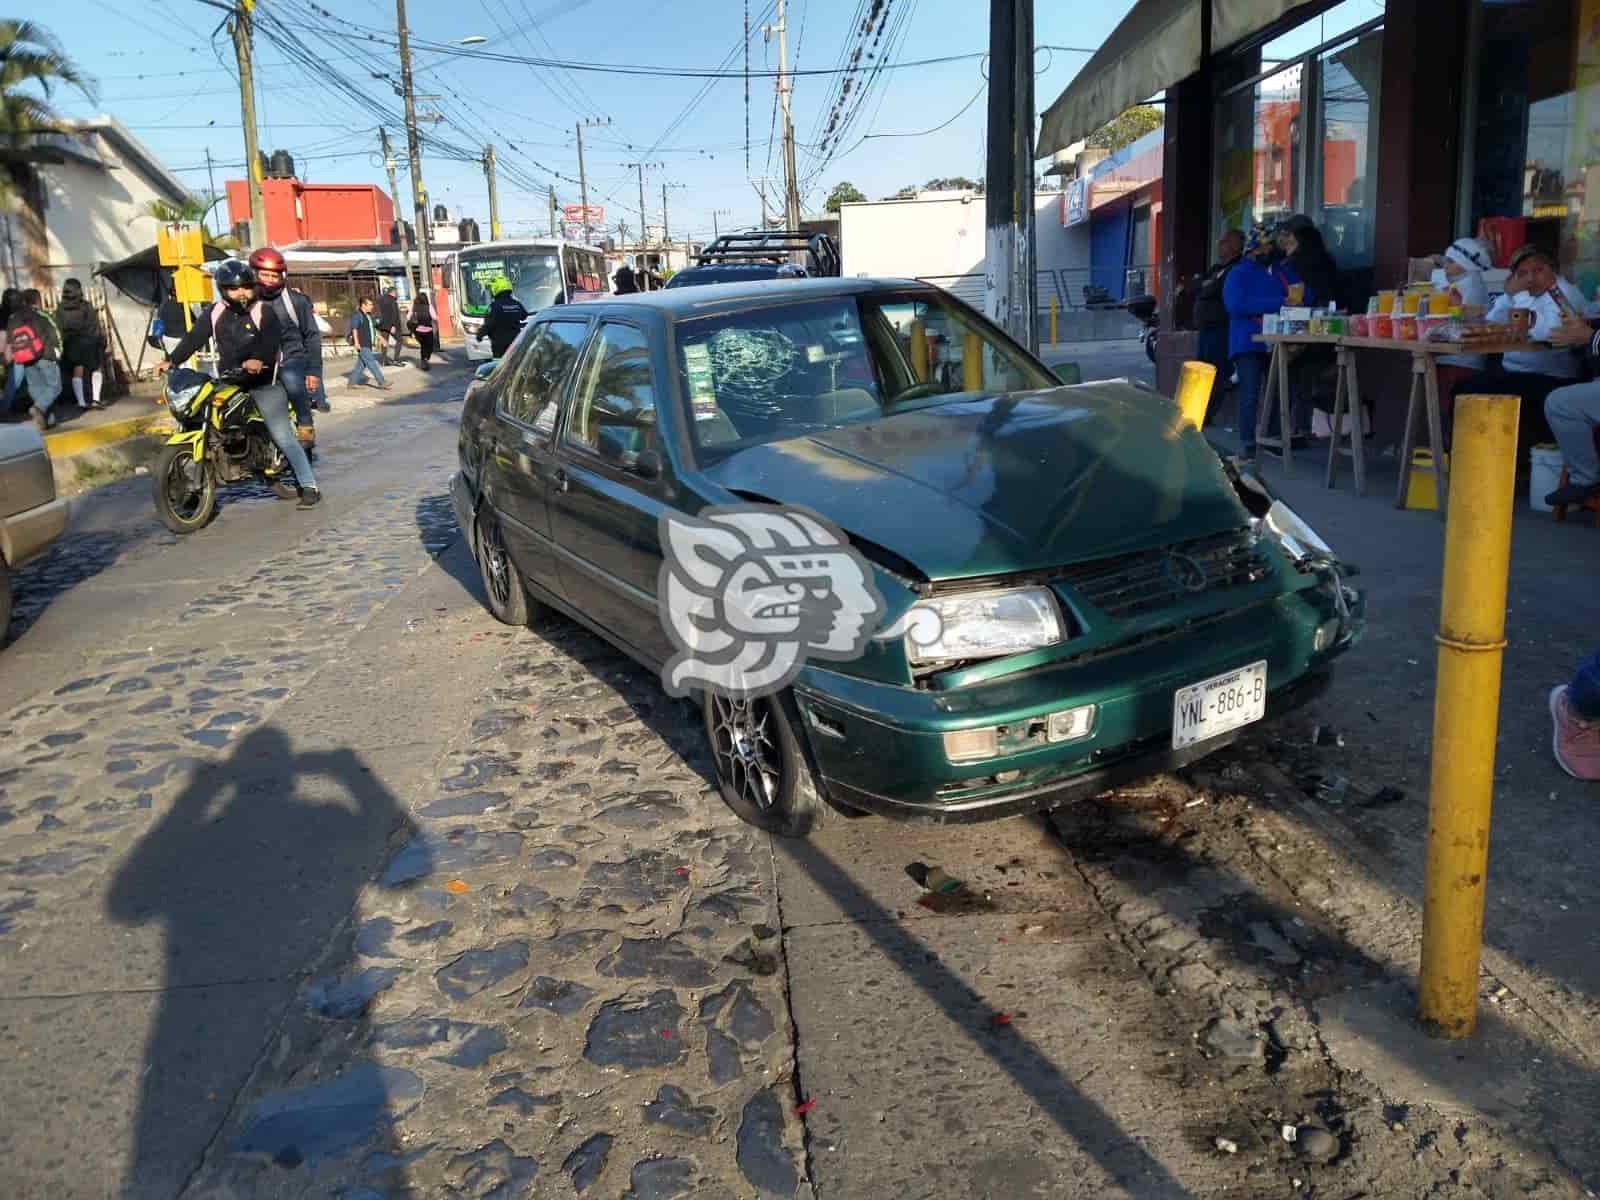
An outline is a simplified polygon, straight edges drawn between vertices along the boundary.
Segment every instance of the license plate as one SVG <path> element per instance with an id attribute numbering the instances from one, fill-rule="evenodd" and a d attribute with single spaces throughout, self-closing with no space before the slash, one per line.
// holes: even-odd
<path id="1" fill-rule="evenodd" d="M 1172 747 L 1181 749 L 1234 730 L 1264 718 L 1267 687 L 1266 662 L 1264 660 L 1180 689 L 1175 692 Z"/>

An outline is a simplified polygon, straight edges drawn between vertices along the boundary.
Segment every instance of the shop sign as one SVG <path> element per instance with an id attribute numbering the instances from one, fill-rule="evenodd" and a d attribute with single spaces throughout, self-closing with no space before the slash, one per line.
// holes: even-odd
<path id="1" fill-rule="evenodd" d="M 1067 228 L 1083 223 L 1088 220 L 1088 198 L 1089 180 L 1085 178 L 1077 178 L 1068 182 L 1065 193 L 1063 223 Z"/>

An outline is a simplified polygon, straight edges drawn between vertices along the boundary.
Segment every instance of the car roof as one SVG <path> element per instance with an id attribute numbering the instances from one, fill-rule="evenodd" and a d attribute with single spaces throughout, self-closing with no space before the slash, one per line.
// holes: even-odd
<path id="1" fill-rule="evenodd" d="M 607 297 L 602 301 L 563 306 L 576 309 L 587 309 L 598 303 L 610 311 L 634 309 L 652 311 L 671 320 L 683 320 L 770 303 L 776 300 L 815 300 L 835 296 L 851 296 L 910 291 L 937 292 L 932 285 L 909 279 L 819 277 L 773 279 L 744 282 L 728 282 Z"/>

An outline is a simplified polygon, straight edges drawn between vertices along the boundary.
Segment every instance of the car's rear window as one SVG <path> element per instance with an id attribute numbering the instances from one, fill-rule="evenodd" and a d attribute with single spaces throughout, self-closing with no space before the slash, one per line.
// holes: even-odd
<path id="1" fill-rule="evenodd" d="M 1055 386 L 1056 381 L 1021 349 L 988 324 L 941 293 L 824 298 L 689 319 L 677 325 L 678 366 L 697 449 L 714 458 L 748 445 L 882 417 L 903 403 L 947 395 L 1028 390 Z"/>
<path id="2" fill-rule="evenodd" d="M 747 265 L 710 265 L 685 268 L 667 281 L 666 287 L 670 288 L 732 282 L 751 282 L 778 277 L 779 264 L 751 264 Z"/>

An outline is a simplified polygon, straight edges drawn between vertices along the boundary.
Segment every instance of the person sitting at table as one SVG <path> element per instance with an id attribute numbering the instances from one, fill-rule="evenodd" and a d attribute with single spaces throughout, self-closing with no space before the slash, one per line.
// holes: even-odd
<path id="1" fill-rule="evenodd" d="M 1256 428 L 1259 403 L 1269 358 L 1268 347 L 1254 340 L 1262 328 L 1262 315 L 1279 311 L 1286 301 L 1289 283 L 1298 282 L 1285 265 L 1271 262 L 1275 249 L 1272 229 L 1258 222 L 1246 237 L 1243 257 L 1228 275 L 1223 285 L 1223 301 L 1229 315 L 1229 353 L 1238 378 L 1238 420 L 1241 463 L 1252 464 L 1256 456 Z"/>
<path id="2" fill-rule="evenodd" d="M 1569 347 L 1504 352 L 1500 365 L 1473 373 L 1452 388 L 1452 398 L 1467 394 L 1515 394 L 1522 398 L 1519 446 L 1529 446 L 1551 438 L 1544 416 L 1544 403 L 1551 392 L 1579 379 L 1581 362 Z M 1512 311 L 1525 310 L 1531 312 L 1530 338 L 1547 343 L 1571 316 L 1590 317 L 1593 308 L 1574 284 L 1560 277 L 1553 257 L 1537 247 L 1527 244 L 1513 254 L 1507 292 L 1496 300 L 1485 316 L 1489 322 L 1509 325 Z"/>
<path id="3" fill-rule="evenodd" d="M 1600 496 L 1600 458 L 1595 441 L 1596 429 L 1600 427 L 1600 379 L 1584 383 L 1575 383 L 1552 390 L 1544 401 L 1544 413 L 1567 466 L 1567 482 L 1543 498 L 1549 506 L 1578 505 L 1595 496 Z M 1600 360 L 1600 321 L 1590 321 L 1573 314 L 1549 337 L 1552 344 L 1586 349 L 1591 361 Z"/>
<path id="4" fill-rule="evenodd" d="M 1325 308 L 1342 300 L 1341 278 L 1337 265 L 1327 249 L 1321 233 L 1305 214 L 1293 214 L 1278 225 L 1276 240 L 1288 270 L 1305 285 L 1303 303 L 1312 308 Z M 1297 448 L 1310 440 L 1313 410 L 1317 408 L 1332 409 L 1332 403 L 1318 403 L 1332 394 L 1331 368 L 1336 364 L 1334 348 L 1327 345 L 1298 346 L 1288 366 L 1290 375 L 1292 444 Z M 1278 412 L 1268 414 L 1269 433 L 1278 434 Z"/>
<path id="5" fill-rule="evenodd" d="M 1452 242 L 1442 254 L 1434 256 L 1435 270 L 1432 277 L 1435 288 L 1442 292 L 1454 291 L 1452 303 L 1482 311 L 1488 309 L 1489 297 L 1484 272 L 1492 268 L 1492 256 L 1487 246 L 1477 238 L 1461 237 Z M 1438 360 L 1437 369 L 1442 399 L 1447 407 L 1455 386 L 1471 372 L 1484 369 L 1488 364 L 1485 356 L 1478 354 L 1445 355 Z"/>

